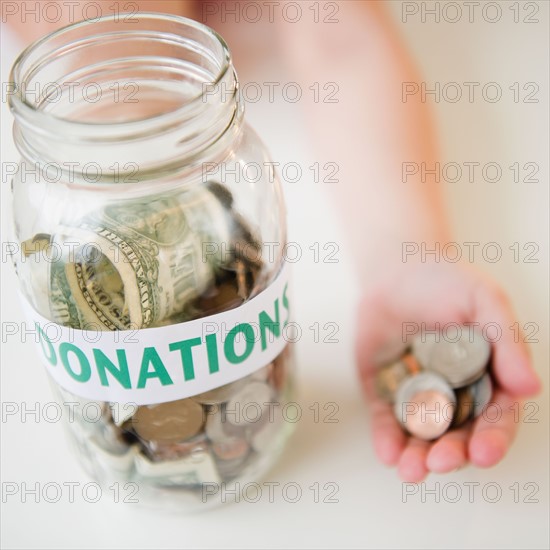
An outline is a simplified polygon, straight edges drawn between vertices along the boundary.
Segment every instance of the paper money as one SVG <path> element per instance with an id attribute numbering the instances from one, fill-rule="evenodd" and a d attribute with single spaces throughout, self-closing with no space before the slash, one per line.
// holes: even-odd
<path id="1" fill-rule="evenodd" d="M 134 200 L 107 206 L 79 221 L 76 226 L 61 226 L 52 239 L 57 248 L 65 252 L 59 260 L 50 264 L 50 308 L 54 322 L 75 328 L 91 328 L 95 330 L 116 330 L 139 329 L 157 325 L 177 314 L 181 316 L 191 301 L 201 295 L 213 281 L 216 267 L 204 255 L 204 243 L 214 239 L 227 241 L 230 236 L 226 212 L 215 197 L 204 191 L 199 197 L 192 195 L 185 200 L 174 197 Z M 219 234 L 213 235 L 212 227 L 207 231 L 203 223 L 197 220 L 198 212 L 208 219 L 222 220 L 215 224 Z"/>

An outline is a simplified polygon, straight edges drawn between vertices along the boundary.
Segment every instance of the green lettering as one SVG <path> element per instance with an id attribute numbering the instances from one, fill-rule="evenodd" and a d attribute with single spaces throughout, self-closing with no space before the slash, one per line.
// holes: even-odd
<path id="1" fill-rule="evenodd" d="M 144 388 L 148 379 L 153 378 L 158 378 L 163 386 L 173 384 L 173 382 L 168 373 L 158 353 L 154 347 L 146 347 L 144 349 L 140 371 L 137 387 L 139 389 Z M 149 365 L 153 365 L 153 370 L 149 370 Z"/>
<path id="2" fill-rule="evenodd" d="M 69 375 L 75 380 L 79 382 L 87 382 L 91 376 L 91 370 L 89 362 L 84 353 L 84 352 L 74 345 L 69 343 L 64 342 L 59 347 L 59 354 L 62 363 Z M 71 352 L 77 357 L 80 364 L 80 372 L 79 374 L 73 371 L 68 359 L 68 354 Z"/>
<path id="3" fill-rule="evenodd" d="M 109 371 L 118 382 L 126 389 L 131 389 L 131 383 L 125 351 L 122 349 L 117 349 L 116 351 L 118 362 L 118 366 L 113 363 L 101 350 L 93 348 L 93 352 L 95 361 L 102 386 L 109 386 L 109 382 L 106 375 L 106 371 Z"/>
<path id="4" fill-rule="evenodd" d="M 209 371 L 211 374 L 219 371 L 219 364 L 217 343 L 216 334 L 210 334 L 205 337 L 205 340 L 207 349 L 207 353 L 209 365 Z"/>
<path id="5" fill-rule="evenodd" d="M 57 357 L 53 346 L 50 340 L 42 329 L 38 323 L 34 323 L 40 337 L 40 341 L 41 347 L 45 357 L 48 361 L 48 362 L 54 366 L 57 364 Z M 46 342 L 48 346 L 49 352 L 47 353 L 43 343 Z"/>
<path id="6" fill-rule="evenodd" d="M 174 351 L 179 350 L 181 358 L 185 380 L 191 380 L 195 378 L 194 366 L 191 348 L 202 343 L 201 337 L 185 340 L 173 343 L 169 345 L 170 351 Z"/>
<path id="7" fill-rule="evenodd" d="M 234 364 L 240 363 L 247 359 L 253 350 L 255 339 L 253 328 L 249 324 L 243 323 L 235 326 L 228 334 L 224 343 L 224 352 L 228 361 Z M 234 350 L 235 339 L 238 333 L 243 333 L 245 337 L 246 345 L 245 351 L 242 355 L 238 356 Z"/>
<path id="8" fill-rule="evenodd" d="M 279 301 L 280 300 L 276 299 L 274 304 L 275 308 L 275 315 L 276 321 L 273 321 L 265 311 L 262 311 L 259 315 L 259 320 L 261 336 L 261 344 L 262 350 L 266 350 L 267 346 L 266 328 L 276 337 L 280 337 L 280 326 L 279 305 Z"/>
<path id="9" fill-rule="evenodd" d="M 282 301 L 283 305 L 287 312 L 287 315 L 285 320 L 283 323 L 283 327 L 286 327 L 290 317 L 290 309 L 288 297 L 287 298 L 288 283 L 284 286 L 283 297 Z"/>

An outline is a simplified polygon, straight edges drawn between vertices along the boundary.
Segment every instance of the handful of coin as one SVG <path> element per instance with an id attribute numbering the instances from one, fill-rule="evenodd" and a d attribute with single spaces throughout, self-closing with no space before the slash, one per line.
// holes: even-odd
<path id="1" fill-rule="evenodd" d="M 479 332 L 463 326 L 459 338 L 450 341 L 444 334 L 435 332 L 424 332 L 417 336 L 411 346 L 399 360 L 380 369 L 376 377 L 376 390 L 381 398 L 392 403 L 395 416 L 403 428 L 412 435 L 421 439 L 430 440 L 438 438 L 451 428 L 455 428 L 480 415 L 492 397 L 492 384 L 489 369 L 491 354 L 491 346 Z"/>

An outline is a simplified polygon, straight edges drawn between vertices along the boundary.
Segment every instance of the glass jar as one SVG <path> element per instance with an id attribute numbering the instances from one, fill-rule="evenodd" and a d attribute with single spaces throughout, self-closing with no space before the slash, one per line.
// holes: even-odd
<path id="1" fill-rule="evenodd" d="M 252 129 L 243 122 L 244 107 L 238 92 L 238 81 L 226 43 L 212 30 L 190 19 L 158 14 L 140 14 L 136 17 L 108 17 L 67 26 L 28 47 L 15 62 L 10 80 L 9 101 L 15 119 L 14 137 L 22 159 L 12 182 L 12 241 L 18 246 L 13 256 L 22 291 L 24 310 L 35 327 L 39 352 L 65 410 L 70 436 L 86 469 L 101 483 L 135 483 L 139 500 L 177 500 L 205 505 L 219 502 L 222 491 L 261 477 L 275 461 L 292 426 L 281 413 L 292 394 L 291 352 L 287 344 L 289 302 L 283 252 L 286 237 L 285 210 L 280 185 L 264 146 Z"/>

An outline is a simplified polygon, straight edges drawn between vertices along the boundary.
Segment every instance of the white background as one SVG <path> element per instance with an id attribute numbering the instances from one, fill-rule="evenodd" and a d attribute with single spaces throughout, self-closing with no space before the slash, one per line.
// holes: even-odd
<path id="1" fill-rule="evenodd" d="M 391 3 L 397 24 L 408 40 L 427 81 L 496 81 L 505 84 L 532 81 L 539 83 L 538 104 L 439 103 L 436 107 L 445 161 L 495 161 L 506 167 L 515 162 L 538 162 L 540 184 L 513 184 L 509 177 L 499 183 L 445 185 L 457 242 L 473 241 L 506 243 L 535 241 L 540 245 L 539 264 L 516 264 L 510 259 L 493 264 L 481 261 L 479 265 L 494 275 L 512 296 L 520 323 L 535 322 L 540 326 L 539 343 L 532 346 L 533 359 L 546 387 L 542 396 L 536 398 L 538 423 L 524 424 L 510 453 L 499 466 L 485 471 L 467 468 L 447 476 L 430 475 L 423 489 L 444 489 L 444 483 L 458 483 L 464 493 L 456 504 L 418 493 L 403 502 L 403 487 L 395 472 L 376 462 L 369 436 L 367 411 L 355 377 L 353 353 L 354 317 L 358 291 L 350 266 L 350 255 L 338 222 L 320 185 L 304 181 L 285 185 L 289 214 L 290 241 L 299 242 L 305 257 L 294 266 L 294 298 L 296 319 L 303 327 L 335 321 L 340 327 L 337 344 L 315 344 L 309 329 L 298 346 L 299 401 L 305 413 L 282 459 L 267 476 L 266 481 L 300 484 L 303 494 L 298 503 L 288 503 L 276 489 L 273 504 L 265 496 L 257 503 L 240 502 L 197 515 L 162 514 L 133 505 L 114 504 L 111 492 L 95 504 L 85 502 L 77 488 L 75 502 L 21 502 L 21 496 L 10 497 L 2 505 L 2 546 L 6 548 L 348 548 L 547 548 L 549 543 L 548 312 L 548 2 L 538 2 L 540 24 L 515 24 L 507 2 L 502 2 L 504 17 L 493 25 L 478 17 L 477 22 L 422 23 L 419 16 L 401 22 L 401 2 Z M 89 482 L 68 449 L 60 424 L 16 417 L 2 418 L 1 449 L 2 482 Z M 307 148 L 306 132 L 301 132 L 299 106 L 279 102 L 276 107 L 266 102 L 249 106 L 248 117 L 279 162 L 320 160 Z M 12 337 L 2 344 L 1 387 L 2 401 L 43 405 L 52 399 L 45 373 L 32 346 Z M 16 281 L 10 265 L 2 264 L 2 321 L 22 321 L 15 295 Z M 335 241 L 341 246 L 337 264 L 314 263 L 308 245 Z M 308 407 L 317 401 L 322 406 L 329 401 L 338 403 L 337 424 L 315 423 Z M 14 161 L 18 156 L 10 138 L 11 119 L 2 103 L 2 161 Z M 338 484 L 337 503 L 315 503 L 310 485 Z M 525 483 L 538 484 L 537 503 L 516 503 L 510 485 L 519 483 L 521 502 L 527 494 Z M 481 488 L 490 481 L 499 485 L 503 496 L 494 504 L 482 497 Z M 2 35 L 2 82 L 6 80 L 11 59 L 5 31 Z M 468 502 L 467 482 L 479 482 L 473 503 Z M 9 187 L 2 181 L 2 199 Z M 275 80 L 270 66 L 269 80 Z M 450 499 L 455 494 L 448 485 Z"/>

